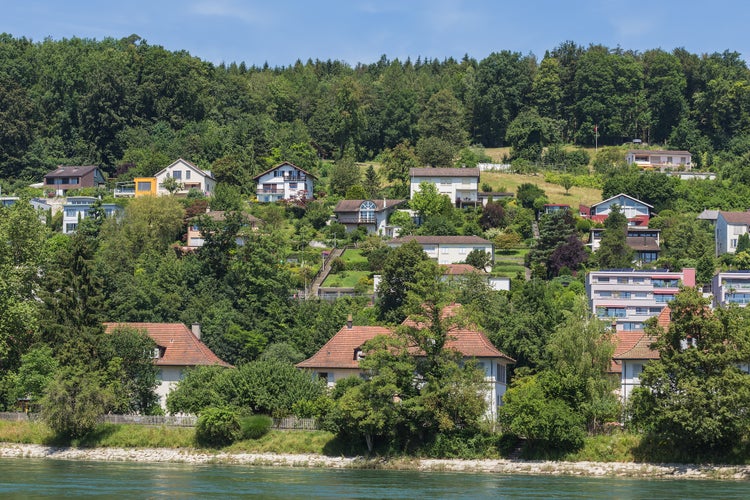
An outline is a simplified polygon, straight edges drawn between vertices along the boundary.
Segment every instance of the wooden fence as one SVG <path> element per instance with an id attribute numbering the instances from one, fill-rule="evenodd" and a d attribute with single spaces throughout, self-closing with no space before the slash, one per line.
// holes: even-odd
<path id="1" fill-rule="evenodd" d="M 194 415 L 172 416 L 119 415 L 105 415 L 101 417 L 102 422 L 116 424 L 131 424 L 142 425 L 184 427 L 195 427 L 198 418 Z M 285 417 L 287 418 L 273 418 L 273 428 L 283 430 L 317 430 L 318 426 L 316 420 L 312 418 Z M 35 413 L 13 412 L 0 412 L 0 420 L 9 421 L 35 421 L 39 419 L 39 414 Z"/>

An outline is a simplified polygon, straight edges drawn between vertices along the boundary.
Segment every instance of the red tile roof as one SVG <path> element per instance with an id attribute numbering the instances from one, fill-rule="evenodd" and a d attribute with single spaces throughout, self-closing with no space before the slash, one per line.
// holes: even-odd
<path id="1" fill-rule="evenodd" d="M 358 361 L 355 354 L 355 350 L 371 339 L 378 335 L 391 335 L 392 331 L 388 328 L 376 326 L 352 326 L 351 328 L 344 326 L 317 352 L 310 358 L 296 365 L 301 368 L 345 368 L 358 369 Z"/>
<path id="2" fill-rule="evenodd" d="M 181 323 L 153 323 L 130 322 L 126 323 L 104 323 L 106 333 L 111 333 L 118 327 L 128 327 L 146 331 L 159 347 L 163 349 L 163 355 L 156 360 L 155 364 L 159 366 L 189 366 L 210 365 L 231 366 L 216 356 L 204 343 L 197 339 L 188 327 Z"/>
<path id="3" fill-rule="evenodd" d="M 721 211 L 720 214 L 725 221 L 730 224 L 739 225 L 750 225 L 750 212 L 729 212 Z"/>
<path id="4" fill-rule="evenodd" d="M 355 351 L 368 341 L 378 335 L 394 335 L 394 330 L 385 327 L 373 326 L 344 326 L 316 353 L 308 359 L 296 365 L 300 368 L 327 369 L 340 368 L 358 369 L 359 366 Z M 497 349 L 482 332 L 463 325 L 449 330 L 445 348 L 456 350 L 466 357 L 503 358 L 511 362 L 516 361 Z M 450 317 L 456 315 L 460 304 L 453 304 L 443 309 L 443 317 Z M 409 326 L 416 326 L 418 324 L 408 319 L 403 324 Z M 413 354 L 419 355 L 419 352 L 412 350 Z"/>

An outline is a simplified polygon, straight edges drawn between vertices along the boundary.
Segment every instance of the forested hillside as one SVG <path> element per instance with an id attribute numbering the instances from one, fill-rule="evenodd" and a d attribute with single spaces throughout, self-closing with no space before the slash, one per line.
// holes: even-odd
<path id="1" fill-rule="evenodd" d="M 360 161 L 369 160 L 407 141 L 415 148 L 423 164 L 448 163 L 459 149 L 472 143 L 489 147 L 512 145 L 519 156 L 539 155 L 544 145 L 561 142 L 593 146 L 597 129 L 599 146 L 619 144 L 637 138 L 652 144 L 666 144 L 673 149 L 689 149 L 701 168 L 712 165 L 715 152 L 726 151 L 736 158 L 750 149 L 750 72 L 737 52 L 696 55 L 679 48 L 671 52 L 656 49 L 641 53 L 595 45 L 584 47 L 566 41 L 541 57 L 500 50 L 483 59 L 391 61 L 385 55 L 375 64 L 351 66 L 339 61 L 298 61 L 285 67 L 247 67 L 243 64 L 216 65 L 150 44 L 136 36 L 98 41 L 83 39 L 33 41 L 0 34 L 0 178 L 38 180 L 56 164 L 98 164 L 110 175 L 129 170 L 125 177 L 150 174 L 181 156 L 215 172 L 219 180 L 242 185 L 254 174 L 283 159 L 309 169 L 318 158 L 338 158 L 346 154 Z"/>

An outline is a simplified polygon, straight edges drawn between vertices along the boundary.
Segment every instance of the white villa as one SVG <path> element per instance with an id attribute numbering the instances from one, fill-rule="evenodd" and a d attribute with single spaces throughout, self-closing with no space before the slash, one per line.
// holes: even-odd
<path id="1" fill-rule="evenodd" d="M 314 175 L 300 168 L 289 162 L 284 162 L 252 178 L 257 182 L 256 193 L 258 202 L 274 202 L 284 200 L 313 200 L 313 182 L 316 178 Z"/>
<path id="2" fill-rule="evenodd" d="M 460 207 L 467 204 L 472 205 L 479 203 L 478 195 L 480 172 L 478 168 L 411 168 L 410 173 L 410 197 L 413 198 L 414 194 L 419 191 L 420 183 L 426 182 L 436 185 L 438 193 L 447 195 L 455 206 Z"/>

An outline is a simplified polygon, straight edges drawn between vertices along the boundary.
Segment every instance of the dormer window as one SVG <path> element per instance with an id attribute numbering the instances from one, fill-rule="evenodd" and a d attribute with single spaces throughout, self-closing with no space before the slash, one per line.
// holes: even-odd
<path id="1" fill-rule="evenodd" d="M 354 349 L 354 355 L 353 359 L 357 361 L 360 361 L 365 358 L 365 354 L 364 353 L 360 347 Z"/>
<path id="2" fill-rule="evenodd" d="M 360 206 L 360 222 L 375 222 L 375 212 L 376 206 L 374 202 L 369 200 L 365 200 Z"/>

